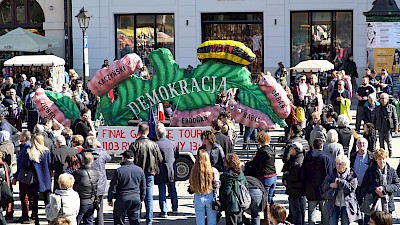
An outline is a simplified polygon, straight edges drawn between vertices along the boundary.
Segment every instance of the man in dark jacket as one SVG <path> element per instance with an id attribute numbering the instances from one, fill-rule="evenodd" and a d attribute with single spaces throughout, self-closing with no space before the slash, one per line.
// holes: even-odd
<path id="1" fill-rule="evenodd" d="M 296 124 L 291 126 L 290 133 L 291 138 L 288 141 L 285 147 L 284 154 L 282 159 L 285 164 L 288 160 L 289 161 L 290 156 L 289 153 L 289 146 L 294 143 L 299 143 L 302 145 L 303 153 L 304 154 L 309 151 L 309 145 L 307 141 L 302 136 L 302 130 L 301 126 Z"/>
<path id="2" fill-rule="evenodd" d="M 100 144 L 96 138 L 97 137 L 92 136 L 88 136 L 86 139 L 86 145 L 88 148 L 82 151 L 78 156 L 80 159 L 79 155 L 84 153 L 85 152 L 91 152 L 94 157 L 94 159 L 93 168 L 98 171 L 99 175 L 99 179 L 97 193 L 99 200 L 103 199 L 103 197 L 107 192 L 106 188 L 107 184 L 106 167 L 105 169 L 106 163 L 111 161 L 111 157 L 103 148 L 99 147 L 101 145 Z M 97 211 L 96 224 L 100 224 L 100 225 L 104 224 L 103 201 L 100 201 L 99 209 Z"/>
<path id="3" fill-rule="evenodd" d="M 341 114 L 340 111 L 341 100 L 344 99 L 350 99 L 350 95 L 349 91 L 344 88 L 345 81 L 343 80 L 339 80 L 338 83 L 338 89 L 334 90 L 330 99 L 331 102 L 334 107 L 335 112 L 339 115 Z"/>
<path id="4" fill-rule="evenodd" d="M 138 138 L 130 145 L 129 150 L 133 151 L 134 157 L 134 164 L 142 168 L 145 174 L 146 182 L 146 195 L 145 199 L 146 213 L 146 224 L 153 224 L 153 207 L 154 209 L 153 200 L 153 195 L 154 177 L 159 171 L 158 164 L 162 162 L 163 158 L 159 149 L 158 145 L 147 137 L 149 133 L 149 127 L 146 123 L 141 123 L 138 128 Z"/>
<path id="5" fill-rule="evenodd" d="M 212 122 L 211 126 L 215 135 L 216 139 L 216 141 L 222 148 L 225 154 L 225 155 L 229 153 L 233 153 L 232 141 L 231 141 L 229 137 L 221 133 L 221 130 L 223 126 L 224 125 L 222 121 L 218 119 L 214 119 Z"/>
<path id="6" fill-rule="evenodd" d="M 128 215 L 130 224 L 133 225 L 140 225 L 140 210 L 141 202 L 145 199 L 146 193 L 146 182 L 145 175 L 142 169 L 134 164 L 134 153 L 129 150 L 122 153 L 123 158 L 122 159 L 121 167 L 115 170 L 114 175 L 111 181 L 110 186 L 108 193 L 108 205 L 112 207 L 113 205 L 112 199 L 117 199 L 114 203 L 114 210 L 113 212 L 114 224 L 124 224 L 125 215 Z"/>
<path id="7" fill-rule="evenodd" d="M 353 86 L 353 91 L 354 89 L 355 93 L 358 88 L 356 80 L 357 77 L 358 79 L 358 73 L 356 64 L 354 61 L 354 57 L 352 54 L 348 54 L 348 58 L 345 61 L 343 65 L 342 69 L 345 70 L 347 76 L 348 74 L 351 78 L 351 82 Z"/>
<path id="8" fill-rule="evenodd" d="M 166 131 L 165 127 L 163 123 L 158 123 L 156 129 L 157 137 L 160 138 L 156 142 L 160 149 L 162 156 L 164 160 L 159 164 L 159 168 L 160 172 L 155 177 L 155 184 L 157 184 L 159 189 L 159 204 L 161 211 L 159 216 L 166 218 L 168 210 L 166 199 L 167 199 L 166 192 L 166 187 L 168 187 L 168 192 L 170 196 L 171 200 L 172 207 L 172 211 L 175 215 L 178 211 L 178 198 L 175 183 L 176 164 L 175 161 L 179 156 L 179 152 L 177 146 L 175 142 L 166 138 Z"/>
<path id="9" fill-rule="evenodd" d="M 79 193 L 80 203 L 80 208 L 79 212 L 77 216 L 77 224 L 80 224 L 81 220 L 85 224 L 93 224 L 94 204 L 97 194 L 97 186 L 99 179 L 99 175 L 98 171 L 93 168 L 94 156 L 89 152 L 84 152 L 82 159 L 82 166 L 77 170 L 73 173 L 74 179 L 75 177 L 74 190 Z"/>
<path id="10" fill-rule="evenodd" d="M 361 205 L 364 200 L 364 196 L 365 197 L 362 193 L 361 189 L 361 185 L 364 177 L 364 175 L 369 166 L 374 162 L 374 157 L 373 152 L 368 151 L 368 140 L 362 137 L 357 138 L 357 152 L 352 152 L 350 156 L 350 167 L 353 169 L 357 176 L 358 185 L 355 192 L 358 204 Z M 360 225 L 365 224 L 369 221 L 367 221 L 364 223 L 362 219 L 358 221 Z"/>
<path id="11" fill-rule="evenodd" d="M 373 123 L 375 116 L 376 107 L 380 105 L 381 104 L 377 101 L 376 100 L 376 94 L 374 93 L 375 94 L 370 94 L 367 101 L 364 105 L 364 109 L 363 107 L 364 113 L 364 124 L 369 123 Z"/>
<path id="12" fill-rule="evenodd" d="M 298 142 L 293 142 L 289 147 L 289 153 L 290 157 L 289 161 L 284 164 L 282 171 L 284 173 L 283 178 L 283 182 L 286 187 L 286 193 L 289 197 L 289 209 L 290 213 L 293 217 L 293 224 L 305 225 L 305 218 L 306 200 L 303 187 L 302 178 L 302 166 L 304 158 L 303 148 L 302 144 Z"/>
<path id="13" fill-rule="evenodd" d="M 321 191 L 320 187 L 324 180 L 327 175 L 331 173 L 334 166 L 334 164 L 330 158 L 322 151 L 323 147 L 323 140 L 319 138 L 316 138 L 313 144 L 314 149 L 306 153 L 303 163 L 302 173 L 303 181 L 303 187 L 305 190 L 305 194 L 308 201 L 308 221 L 310 225 L 315 225 L 316 223 L 315 212 L 317 204 L 319 204 L 321 212 L 321 220 L 322 224 L 328 224 L 328 216 L 326 213 L 324 206 L 325 201 L 323 199 L 321 195 Z"/>
<path id="14" fill-rule="evenodd" d="M 368 100 L 368 96 L 371 94 L 375 94 L 375 89 L 370 85 L 369 84 L 369 79 L 366 75 L 362 80 L 362 85 L 358 88 L 356 96 L 359 101 L 358 102 L 356 118 L 356 130 L 358 133 L 361 125 L 361 122 L 364 118 L 365 117 L 364 112 L 364 108 L 365 102 L 366 104 Z"/>
<path id="15" fill-rule="evenodd" d="M 65 137 L 61 135 L 59 135 L 55 137 L 55 142 L 56 148 L 52 154 L 52 170 L 54 170 L 54 180 L 58 180 L 59 175 L 61 175 L 64 171 L 64 166 L 66 158 L 69 155 L 74 155 L 78 154 L 77 149 L 67 146 L 66 143 Z M 58 182 L 54 182 L 54 188 L 53 190 L 59 189 L 59 187 Z"/>
<path id="16" fill-rule="evenodd" d="M 390 158 L 392 155 L 392 132 L 393 130 L 397 135 L 398 131 L 398 121 L 396 109 L 394 105 L 388 103 L 389 99 L 389 95 L 386 93 L 382 93 L 380 96 L 380 103 L 382 104 L 375 109 L 375 116 L 373 124 L 379 133 L 379 138 L 380 148 L 385 149 L 384 143 L 386 142 L 388 146 L 389 156 Z"/>

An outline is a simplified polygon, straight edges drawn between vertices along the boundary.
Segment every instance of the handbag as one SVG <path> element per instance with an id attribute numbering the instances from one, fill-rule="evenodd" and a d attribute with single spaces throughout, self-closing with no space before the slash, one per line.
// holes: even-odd
<path id="1" fill-rule="evenodd" d="M 213 189 L 213 198 L 212 205 L 212 209 L 216 211 L 220 211 L 221 209 L 221 204 L 219 200 L 218 201 L 215 195 L 215 191 Z"/>
<path id="2" fill-rule="evenodd" d="M 330 188 L 322 194 L 323 199 L 329 200 L 333 200 L 335 198 L 337 189 L 335 188 Z"/>
<path id="3" fill-rule="evenodd" d="M 365 213 L 365 214 L 370 216 L 375 210 L 376 212 L 377 207 L 378 197 L 377 197 L 372 194 L 367 194 L 365 197 L 363 202 L 360 207 L 361 212 Z"/>
<path id="4" fill-rule="evenodd" d="M 34 172 L 23 169 L 22 168 L 19 172 L 17 179 L 17 181 L 19 181 L 21 183 L 29 185 L 33 183 L 34 181 L 34 176 L 35 176 Z"/>

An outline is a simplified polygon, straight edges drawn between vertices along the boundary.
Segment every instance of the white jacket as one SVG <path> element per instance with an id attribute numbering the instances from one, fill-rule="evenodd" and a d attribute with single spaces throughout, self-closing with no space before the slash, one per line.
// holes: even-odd
<path id="1" fill-rule="evenodd" d="M 62 216 L 68 218 L 71 222 L 72 225 L 77 225 L 76 217 L 77 217 L 80 207 L 80 199 L 78 193 L 71 188 L 66 190 L 56 190 L 55 193 L 50 195 L 50 199 L 49 203 L 46 207 L 45 211 L 47 219 L 51 221 L 55 218 Z"/>

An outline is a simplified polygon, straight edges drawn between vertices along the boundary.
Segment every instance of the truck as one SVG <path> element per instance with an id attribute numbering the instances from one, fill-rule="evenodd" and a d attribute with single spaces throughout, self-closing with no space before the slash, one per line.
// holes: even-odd
<path id="1" fill-rule="evenodd" d="M 197 155 L 197 151 L 202 144 L 200 136 L 203 131 L 212 129 L 210 127 L 167 127 L 167 137 L 176 142 L 179 153 L 179 157 L 176 162 L 177 172 L 177 180 L 182 181 L 189 179 L 191 169 L 195 161 L 195 155 Z M 138 132 L 138 126 L 100 126 L 98 130 L 98 139 L 104 149 L 112 156 L 118 156 L 124 151 L 129 149 L 130 144 L 136 140 Z"/>

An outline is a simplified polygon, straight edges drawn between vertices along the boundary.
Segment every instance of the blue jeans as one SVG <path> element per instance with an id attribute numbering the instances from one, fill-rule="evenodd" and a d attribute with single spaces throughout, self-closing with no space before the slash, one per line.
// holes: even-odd
<path id="1" fill-rule="evenodd" d="M 290 196 L 290 194 L 288 199 L 289 201 L 289 210 L 293 217 L 293 223 L 296 225 L 305 225 L 305 214 L 306 204 L 306 200 L 305 196 Z"/>
<path id="2" fill-rule="evenodd" d="M 334 206 L 334 208 L 331 215 L 330 214 L 329 225 L 338 225 L 339 217 L 340 215 L 341 221 L 341 225 L 350 225 L 347 213 L 345 205 L 344 207 Z"/>
<path id="3" fill-rule="evenodd" d="M 173 211 L 177 211 L 178 209 L 178 198 L 176 189 L 175 182 L 166 182 L 168 183 L 164 183 L 158 184 L 159 192 L 159 206 L 162 213 L 167 213 L 168 211 L 167 203 L 166 198 L 167 200 L 166 193 L 166 186 L 168 186 L 168 192 L 170 195 L 172 205 L 172 209 Z"/>
<path id="4" fill-rule="evenodd" d="M 316 219 L 315 212 L 318 204 L 321 212 L 321 224 L 328 224 L 327 217 L 326 212 L 324 204 L 325 204 L 325 200 L 320 200 L 322 201 L 308 201 L 308 224 L 311 225 L 315 225 L 316 223 Z"/>
<path id="5" fill-rule="evenodd" d="M 146 182 L 146 195 L 145 199 L 146 215 L 146 224 L 152 224 L 153 222 L 153 212 L 154 208 L 153 199 L 153 193 L 154 179 L 154 175 L 149 174 L 145 174 Z"/>
<path id="6" fill-rule="evenodd" d="M 86 205 L 80 205 L 80 209 L 77 216 L 77 224 L 80 224 L 81 222 L 85 225 L 91 225 L 93 224 L 94 216 L 94 211 L 93 204 L 88 204 Z"/>
<path id="7" fill-rule="evenodd" d="M 207 214 L 207 225 L 216 225 L 217 223 L 217 214 L 218 212 L 212 209 L 213 193 L 212 191 L 211 193 L 207 194 L 199 194 L 195 193 L 194 196 L 194 204 L 196 219 L 196 225 L 205 225 L 205 217 Z"/>
<path id="8" fill-rule="evenodd" d="M 257 129 L 245 126 L 244 137 L 243 136 L 244 142 L 244 143 L 248 143 L 249 139 L 256 140 L 257 133 L 258 133 Z"/>
<path id="9" fill-rule="evenodd" d="M 267 178 L 261 178 L 260 180 L 263 184 L 265 188 L 267 196 L 267 200 L 270 205 L 273 204 L 273 200 L 274 191 L 276 187 L 277 176 L 273 176 L 275 177 Z"/>
<path id="10" fill-rule="evenodd" d="M 259 213 L 260 211 L 260 207 L 259 207 L 262 200 L 262 191 L 259 189 L 249 189 L 249 191 L 251 198 L 251 203 L 250 207 L 251 213 L 251 225 L 260 225 L 260 217 Z"/>
<path id="11" fill-rule="evenodd" d="M 140 210 L 141 204 L 140 197 L 138 196 L 134 196 L 128 195 L 126 196 L 119 196 L 116 200 L 114 204 L 114 209 L 113 213 L 114 223 L 116 225 L 124 225 L 125 223 L 125 217 L 128 216 L 129 221 L 130 225 L 139 225 L 140 223 Z"/>

